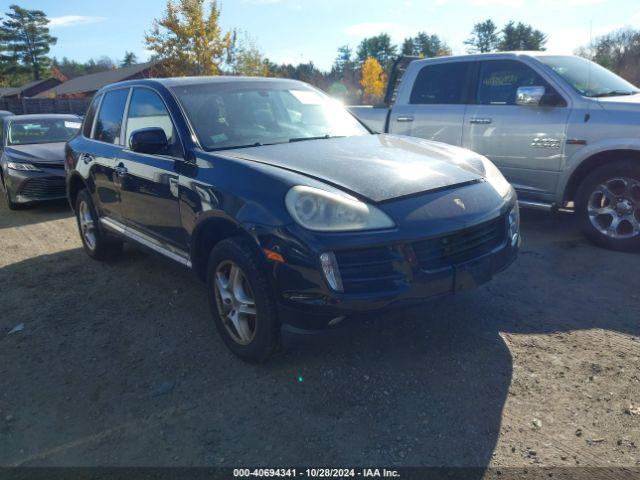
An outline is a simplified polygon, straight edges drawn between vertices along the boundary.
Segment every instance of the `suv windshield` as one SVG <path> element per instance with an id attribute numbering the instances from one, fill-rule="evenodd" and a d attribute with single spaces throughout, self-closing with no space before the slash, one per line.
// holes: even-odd
<path id="1" fill-rule="evenodd" d="M 637 87 L 598 64 L 581 57 L 565 56 L 538 56 L 538 60 L 550 67 L 572 86 L 576 90 L 581 94 L 588 97 L 598 97 L 622 95 L 632 95 L 640 92 Z"/>
<path id="2" fill-rule="evenodd" d="M 37 144 L 45 143 L 65 142 L 72 138 L 79 131 L 81 124 L 80 119 L 71 118 L 64 118 L 32 120 L 15 120 L 11 121 L 8 132 L 8 145 L 14 145 Z"/>
<path id="3" fill-rule="evenodd" d="M 369 133 L 342 105 L 317 91 L 292 82 L 253 81 L 249 82 L 236 81 L 225 83 L 213 83 L 178 86 L 171 88 L 183 106 L 203 148 L 210 151 L 341 136 L 365 135 Z"/>

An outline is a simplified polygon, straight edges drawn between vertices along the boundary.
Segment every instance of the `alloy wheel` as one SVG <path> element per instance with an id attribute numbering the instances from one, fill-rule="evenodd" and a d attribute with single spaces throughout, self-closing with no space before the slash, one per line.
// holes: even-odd
<path id="1" fill-rule="evenodd" d="M 591 224 L 602 234 L 616 240 L 632 238 L 640 235 L 640 181 L 627 177 L 617 177 L 604 181 L 595 188 L 588 199 L 587 210 Z"/>
<path id="2" fill-rule="evenodd" d="M 78 216 L 81 234 L 87 246 L 90 250 L 94 250 L 96 245 L 96 240 L 95 223 L 88 204 L 84 201 L 82 201 L 79 206 L 78 212 Z"/>
<path id="3" fill-rule="evenodd" d="M 215 273 L 215 293 L 218 312 L 227 331 L 233 340 L 240 345 L 248 345 L 254 339 L 256 334 L 257 316 L 254 295 L 245 275 L 239 266 L 232 261 L 228 260 L 220 263 Z"/>

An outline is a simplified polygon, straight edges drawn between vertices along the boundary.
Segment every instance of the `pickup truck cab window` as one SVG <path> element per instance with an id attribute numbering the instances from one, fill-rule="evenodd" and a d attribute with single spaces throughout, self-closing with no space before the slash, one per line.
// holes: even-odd
<path id="1" fill-rule="evenodd" d="M 481 105 L 516 105 L 516 94 L 519 87 L 538 86 L 544 86 L 547 94 L 554 94 L 560 101 L 561 98 L 549 83 L 530 67 L 522 62 L 514 60 L 494 60 L 481 62 L 477 95 L 477 103 Z"/>
<path id="2" fill-rule="evenodd" d="M 125 144 L 127 148 L 131 148 L 131 134 L 136 130 L 153 127 L 163 128 L 168 141 L 166 152 L 159 152 L 158 154 L 181 157 L 182 155 L 182 150 L 177 132 L 174 126 L 170 115 L 164 103 L 158 94 L 152 90 L 147 88 L 135 88 L 130 98 L 125 131 Z"/>
<path id="3" fill-rule="evenodd" d="M 120 140 L 121 128 L 125 107 L 129 93 L 129 89 L 118 89 L 106 93 L 100 107 L 100 111 L 98 115 L 95 129 L 93 133 L 93 139 L 107 143 L 114 144 L 119 144 Z"/>
<path id="4" fill-rule="evenodd" d="M 410 104 L 461 104 L 465 103 L 466 97 L 465 92 L 472 62 L 454 62 L 450 63 L 435 64 L 423 67 L 418 74 L 411 93 Z"/>

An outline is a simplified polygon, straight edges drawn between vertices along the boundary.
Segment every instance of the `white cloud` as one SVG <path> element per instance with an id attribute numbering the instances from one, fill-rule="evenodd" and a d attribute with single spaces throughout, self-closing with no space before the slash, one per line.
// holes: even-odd
<path id="1" fill-rule="evenodd" d="M 520 7 L 524 5 L 524 0 L 471 0 L 472 5 L 477 6 L 483 7 L 492 6 L 515 7 Z"/>
<path id="2" fill-rule="evenodd" d="M 551 6 L 558 7 L 575 7 L 596 5 L 597 4 L 602 3 L 606 0 L 545 0 L 544 3 Z"/>
<path id="3" fill-rule="evenodd" d="M 88 16 L 76 15 L 67 15 L 63 16 L 55 17 L 50 18 L 49 23 L 49 27 L 66 27 L 78 25 L 96 23 L 105 20 L 105 17 Z"/>

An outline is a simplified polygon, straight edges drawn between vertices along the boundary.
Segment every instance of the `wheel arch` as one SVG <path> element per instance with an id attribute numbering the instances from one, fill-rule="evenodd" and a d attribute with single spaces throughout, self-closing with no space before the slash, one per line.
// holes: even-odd
<path id="1" fill-rule="evenodd" d="M 211 251 L 219 242 L 228 238 L 239 236 L 247 239 L 258 248 L 257 240 L 247 229 L 233 219 L 226 217 L 212 217 L 203 220 L 197 225 L 192 234 L 191 239 L 191 250 L 190 252 L 193 269 L 201 280 L 206 281 L 207 267 L 208 258 Z"/>
<path id="2" fill-rule="evenodd" d="M 77 197 L 79 192 L 84 189 L 89 189 L 86 183 L 80 174 L 76 173 L 71 175 L 67 182 L 67 197 L 70 204 L 72 210 L 75 211 L 75 206 Z"/>
<path id="3" fill-rule="evenodd" d="M 568 180 L 564 189 L 563 200 L 563 204 L 575 200 L 575 196 L 581 183 L 588 174 L 596 168 L 610 161 L 618 159 L 631 159 L 640 162 L 640 149 L 621 148 L 599 151 L 583 159 L 574 170 Z"/>

